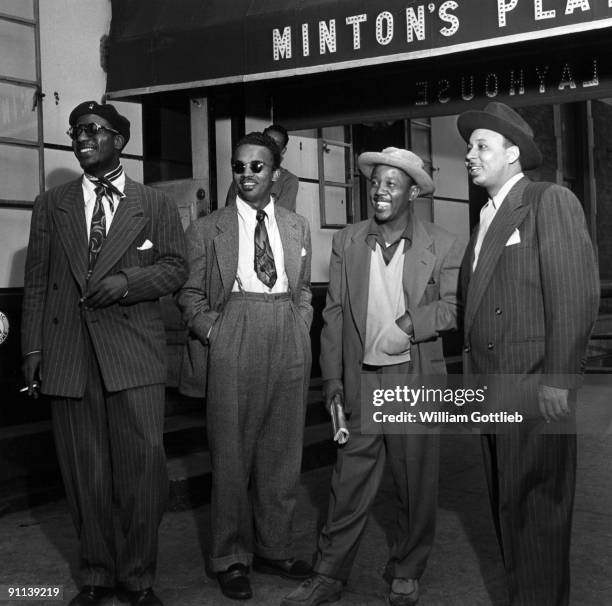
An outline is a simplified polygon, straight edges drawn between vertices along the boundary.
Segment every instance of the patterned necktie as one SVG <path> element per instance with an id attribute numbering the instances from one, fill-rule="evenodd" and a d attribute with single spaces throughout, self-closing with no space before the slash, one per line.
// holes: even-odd
<path id="1" fill-rule="evenodd" d="M 277 280 L 277 276 L 274 259 L 265 224 L 266 213 L 262 210 L 258 210 L 256 215 L 257 223 L 255 230 L 254 242 L 255 246 L 254 265 L 254 269 L 260 281 L 270 288 L 272 288 Z"/>
<path id="2" fill-rule="evenodd" d="M 93 271 L 97 257 L 101 249 L 106 236 L 106 218 L 104 208 L 102 201 L 106 191 L 103 185 L 98 185 L 95 189 L 96 198 L 90 226 L 89 253 L 89 262 L 87 279 L 89 279 Z"/>

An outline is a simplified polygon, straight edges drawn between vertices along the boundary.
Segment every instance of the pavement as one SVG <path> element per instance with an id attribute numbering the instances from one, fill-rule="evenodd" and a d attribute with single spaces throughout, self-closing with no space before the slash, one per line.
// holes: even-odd
<path id="1" fill-rule="evenodd" d="M 440 491 L 436 540 L 427 569 L 421 581 L 421 606 L 503 606 L 507 601 L 503 570 L 490 517 L 478 437 L 474 435 L 443 435 L 442 440 Z M 571 604 L 577 606 L 600 606 L 612 603 L 612 487 L 610 468 L 612 457 L 612 426 L 608 409 L 611 400 L 598 386 L 586 386 L 580 399 L 598 403 L 582 428 L 579 437 L 578 477 L 572 543 L 572 583 Z M 64 602 L 50 602 L 67 604 L 78 588 L 75 584 L 77 540 L 64 500 L 0 517 L 0 591 L 6 596 L 7 586 L 63 586 Z M 167 513 L 161 525 L 158 570 L 155 590 L 167 606 L 235 605 L 239 603 L 223 597 L 215 580 L 206 575 L 205 567 L 210 519 L 209 505 Z M 387 587 L 382 577 L 396 510 L 392 478 L 387 473 L 376 501 L 350 578 L 339 605 L 370 606 L 386 604 Z M 296 557 L 310 560 L 315 550 L 318 531 L 326 515 L 331 467 L 326 466 L 302 474 L 294 528 Z M 298 583 L 252 572 L 253 599 L 245 602 L 247 606 L 276 606 Z M 21 600 L 3 601 L 0 596 L 0 604 L 41 604 L 41 601 Z"/>

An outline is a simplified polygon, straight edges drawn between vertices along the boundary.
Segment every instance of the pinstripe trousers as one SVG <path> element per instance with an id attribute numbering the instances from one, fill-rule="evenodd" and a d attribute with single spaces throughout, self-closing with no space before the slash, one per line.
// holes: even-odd
<path id="1" fill-rule="evenodd" d="M 163 437 L 165 395 L 163 384 L 154 384 L 111 393 L 105 391 L 94 351 L 89 342 L 88 353 L 88 373 L 85 393 L 82 399 L 62 399 L 52 401 L 52 420 L 57 452 L 70 510 L 80 543 L 80 584 L 113 587 L 118 584 L 133 592 L 152 586 L 156 568 L 158 528 L 167 503 L 168 483 Z M 115 529 L 114 504 L 118 509 L 122 540 L 117 544 Z"/>
<path id="2" fill-rule="evenodd" d="M 510 602 L 513 606 L 563 606 L 569 603 L 570 577 L 570 539 L 576 477 L 577 438 L 575 432 L 575 417 L 562 423 L 547 425 L 543 419 L 527 419 L 522 423 L 504 427 L 501 433 L 482 435 L 481 440 L 493 519 L 507 576 Z"/>
<path id="3" fill-rule="evenodd" d="M 250 565 L 253 553 L 269 559 L 286 559 L 292 557 L 292 527 L 301 463 L 307 394 L 310 374 L 311 352 L 308 328 L 288 294 L 264 294 L 244 292 L 232 294 L 210 333 L 207 408 L 207 426 L 212 465 L 211 519 L 212 527 L 210 561 L 213 572 L 223 571 L 235 563 Z M 247 494 L 251 484 L 252 498 Z"/>

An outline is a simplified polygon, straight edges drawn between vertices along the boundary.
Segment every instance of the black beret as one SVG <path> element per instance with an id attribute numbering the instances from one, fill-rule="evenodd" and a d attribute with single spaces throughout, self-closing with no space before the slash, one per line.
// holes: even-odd
<path id="1" fill-rule="evenodd" d="M 114 106 L 110 104 L 99 104 L 94 101 L 85 101 L 76 106 L 72 111 L 69 117 L 69 122 L 70 126 L 75 126 L 79 117 L 89 114 L 94 114 L 104 119 L 116 130 L 125 138 L 125 145 L 129 141 L 130 135 L 130 123 L 127 118 L 119 114 Z"/>

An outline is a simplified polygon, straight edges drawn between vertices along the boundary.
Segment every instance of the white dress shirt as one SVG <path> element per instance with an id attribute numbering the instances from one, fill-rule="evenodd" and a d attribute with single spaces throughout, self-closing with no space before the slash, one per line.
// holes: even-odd
<path id="1" fill-rule="evenodd" d="M 500 207 L 510 190 L 525 174 L 521 172 L 511 177 L 502 187 L 497 194 L 485 204 L 481 210 L 477 239 L 474 248 L 474 258 L 472 268 L 473 272 L 476 268 L 477 262 L 484 238 L 489 227 Z"/>
<path id="2" fill-rule="evenodd" d="M 82 187 L 85 205 L 85 212 L 87 235 L 89 241 L 91 222 L 94 209 L 96 197 L 95 191 L 96 185 L 83 174 L 82 183 Z M 121 198 L 115 194 L 111 194 L 113 207 L 112 210 L 107 195 L 103 196 L 102 200 L 106 219 L 106 234 L 108 234 L 114 215 L 116 212 Z M 119 191 L 124 192 L 125 186 L 125 173 L 123 173 L 115 180 L 112 183 Z"/>
<path id="3" fill-rule="evenodd" d="M 268 293 L 283 293 L 288 292 L 288 278 L 285 271 L 283 247 L 275 217 L 275 208 L 273 198 L 263 209 L 266 214 L 265 223 L 277 273 L 277 279 L 274 285 L 270 288 L 260 281 L 254 269 L 254 242 L 255 228 L 257 224 L 256 210 L 237 196 L 236 201 L 239 229 L 239 249 L 237 277 L 231 291 L 236 292 L 241 290 L 249 292 Z"/>

